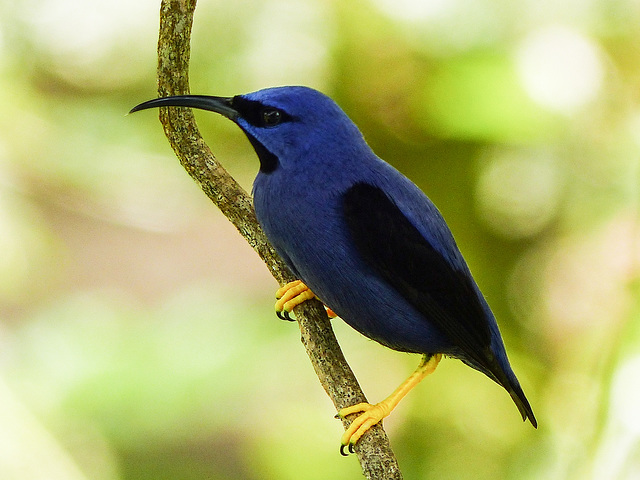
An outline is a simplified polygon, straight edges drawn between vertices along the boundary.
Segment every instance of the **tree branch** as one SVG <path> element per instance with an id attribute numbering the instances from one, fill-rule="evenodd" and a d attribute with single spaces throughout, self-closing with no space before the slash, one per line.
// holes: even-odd
<path id="1" fill-rule="evenodd" d="M 295 279 L 269 243 L 257 221 L 250 197 L 217 161 L 199 133 L 192 111 L 186 108 L 160 108 L 160 119 L 170 143 L 182 165 L 208 196 L 235 226 L 263 260 L 272 274 L 281 285 Z M 302 342 L 322 385 L 338 410 L 349 405 L 367 401 L 340 349 L 322 304 L 316 300 L 307 302 L 296 308 L 295 312 L 300 328 Z M 196 0 L 162 0 L 158 49 L 158 93 L 160 97 L 189 93 L 188 74 L 191 29 Z M 402 479 L 401 473 L 385 432 L 379 423 L 363 436 L 355 449 L 365 477 L 369 479 Z M 345 428 L 351 420 L 343 420 Z"/>

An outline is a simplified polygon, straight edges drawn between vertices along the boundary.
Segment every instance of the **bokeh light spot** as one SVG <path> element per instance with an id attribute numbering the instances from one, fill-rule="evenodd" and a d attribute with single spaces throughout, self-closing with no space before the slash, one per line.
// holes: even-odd
<path id="1" fill-rule="evenodd" d="M 506 237 L 519 238 L 531 236 L 543 229 L 556 214 L 561 192 L 561 180 L 558 168 L 552 156 L 544 153 L 528 154 L 513 152 L 500 152 L 487 159 L 479 176 L 476 191 L 477 205 L 481 218 L 491 230 Z"/>
<path id="2" fill-rule="evenodd" d="M 414 22 L 440 16 L 454 8 L 457 2 L 448 0 L 374 0 L 373 3 L 389 17 L 404 21 L 410 21 Z"/>
<path id="3" fill-rule="evenodd" d="M 305 1 L 278 0 L 266 3 L 264 9 L 256 16 L 250 29 L 251 35 L 251 42 L 246 61 L 247 74 L 252 80 L 253 89 L 268 86 L 298 84 L 313 85 L 320 89 L 326 79 L 325 75 L 328 65 L 328 42 L 332 36 L 331 31 L 327 26 L 331 24 L 325 21 L 326 13 L 321 4 Z"/>
<path id="4" fill-rule="evenodd" d="M 554 253 L 548 260 L 546 274 L 545 301 L 546 315 L 549 321 L 547 333 L 579 330 L 594 326 L 601 326 L 605 324 L 612 328 L 614 323 L 622 319 L 632 300 L 631 293 L 628 289 L 623 288 L 632 276 L 634 267 L 634 249 L 637 242 L 636 221 L 634 214 L 621 215 L 602 227 L 602 231 L 587 238 L 582 237 L 568 238 L 560 241 Z"/>
<path id="5" fill-rule="evenodd" d="M 611 395 L 611 411 L 619 420 L 621 425 L 638 436 L 640 436 L 640 410 L 638 407 L 640 404 L 640 385 L 638 381 L 640 378 L 640 354 L 624 362 L 614 376 L 613 385 Z"/>
<path id="6" fill-rule="evenodd" d="M 535 32 L 524 40 L 517 53 L 517 66 L 524 88 L 534 101 L 552 110 L 566 112 L 581 106 L 593 99 L 599 91 L 603 80 L 604 71 L 598 47 L 589 39 L 575 31 L 564 27 L 549 27 Z"/>
<path id="7" fill-rule="evenodd" d="M 151 38 L 156 25 L 150 18 L 149 14 L 158 8 L 154 0 L 141 0 L 134 2 L 124 0 L 76 2 L 72 0 L 39 0 L 26 5 L 22 14 L 28 27 L 32 32 L 33 41 L 40 57 L 47 60 L 44 67 L 57 77 L 70 84 L 86 88 L 122 85 L 133 82 L 142 75 L 147 65 L 141 59 L 146 57 L 152 60 L 153 49 L 148 49 L 139 38 Z"/>

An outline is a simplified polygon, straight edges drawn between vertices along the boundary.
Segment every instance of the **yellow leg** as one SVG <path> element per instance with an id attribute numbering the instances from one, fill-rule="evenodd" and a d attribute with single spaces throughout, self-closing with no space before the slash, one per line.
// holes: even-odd
<path id="1" fill-rule="evenodd" d="M 367 403 L 362 403 L 341 409 L 337 416 L 343 418 L 353 413 L 362 412 L 359 416 L 355 418 L 343 435 L 341 439 L 341 453 L 345 456 L 344 449 L 348 444 L 350 453 L 353 453 L 353 447 L 366 431 L 373 426 L 389 415 L 391 412 L 407 394 L 411 390 L 423 379 L 430 374 L 434 372 L 443 355 L 441 354 L 425 355 L 415 372 L 396 389 L 391 395 L 381 402 L 375 405 Z"/>

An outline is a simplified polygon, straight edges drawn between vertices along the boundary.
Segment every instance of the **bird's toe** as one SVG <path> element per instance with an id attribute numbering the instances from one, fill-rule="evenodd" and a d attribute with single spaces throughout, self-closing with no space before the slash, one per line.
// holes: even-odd
<path id="1" fill-rule="evenodd" d="M 355 418 L 341 437 L 341 444 L 340 453 L 344 456 L 346 447 L 350 453 L 354 453 L 354 447 L 361 437 L 374 425 L 378 423 L 389 414 L 389 410 L 383 402 L 380 403 L 375 405 L 367 403 L 362 403 L 341 409 L 336 416 L 342 418 L 355 413 L 362 412 Z"/>
<path id="2" fill-rule="evenodd" d="M 276 291 L 276 296 L 277 300 L 275 304 L 276 315 L 283 320 L 293 321 L 290 314 L 296 306 L 315 297 L 312 291 L 300 280 L 296 280 L 285 285 Z"/>

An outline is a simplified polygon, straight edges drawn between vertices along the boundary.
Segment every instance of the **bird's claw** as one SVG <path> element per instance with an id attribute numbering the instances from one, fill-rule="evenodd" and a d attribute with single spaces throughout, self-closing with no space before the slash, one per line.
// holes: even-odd
<path id="1" fill-rule="evenodd" d="M 315 298 L 315 295 L 302 281 L 299 280 L 292 282 L 285 285 L 276 291 L 276 298 L 277 300 L 275 306 L 276 314 L 280 319 L 290 321 L 296 321 L 290 315 L 293 309 L 298 305 L 308 300 Z M 325 306 L 329 319 L 337 317 L 337 314 L 332 311 L 329 307 Z"/>
<path id="2" fill-rule="evenodd" d="M 391 410 L 385 401 L 374 405 L 367 403 L 362 403 L 341 409 L 335 417 L 341 419 L 351 414 L 361 412 L 351 423 L 346 430 L 341 439 L 341 444 L 340 451 L 341 455 L 346 456 L 345 449 L 347 446 L 350 453 L 354 453 L 354 447 L 361 437 L 374 425 L 378 423 L 389 414 Z"/>
<path id="3" fill-rule="evenodd" d="M 342 443 L 340 447 L 340 453 L 341 455 L 346 457 L 350 454 L 354 454 L 355 452 L 355 444 L 350 442 L 347 444 Z M 341 413 L 343 411 L 341 410 L 333 417 L 337 419 L 342 419 L 344 418 Z M 345 453 L 345 448 L 347 451 L 347 453 Z"/>
<path id="4" fill-rule="evenodd" d="M 289 312 L 285 310 L 281 311 L 276 311 L 276 315 L 282 320 L 289 321 L 295 321 L 295 319 L 291 318 L 290 313 L 290 312 Z"/>
<path id="5" fill-rule="evenodd" d="M 355 453 L 354 444 L 349 443 L 348 445 L 341 445 L 340 448 L 340 453 L 341 455 L 346 457 L 347 456 L 350 454 L 354 454 Z M 348 452 L 349 453 L 345 453 L 345 448 L 347 448 Z"/>
<path id="6" fill-rule="evenodd" d="M 277 300 L 275 304 L 276 315 L 282 320 L 295 321 L 290 315 L 294 307 L 306 301 L 315 297 L 313 293 L 302 281 L 299 280 L 289 283 L 277 290 L 276 295 Z"/>

